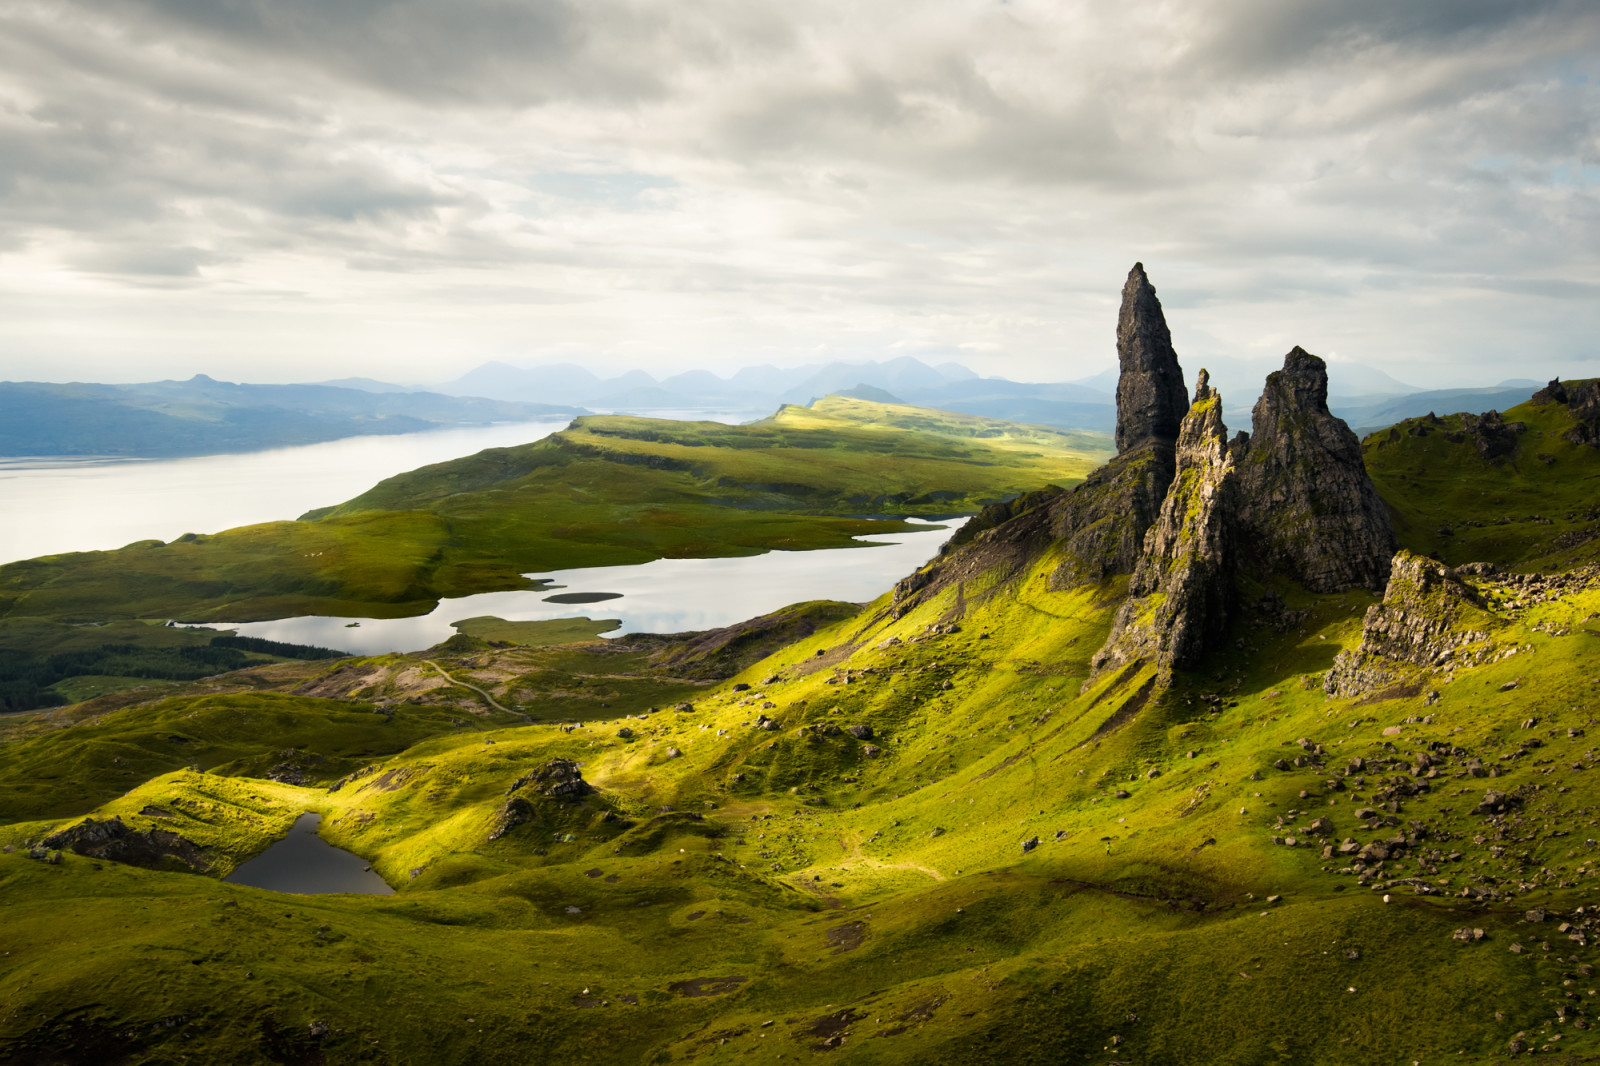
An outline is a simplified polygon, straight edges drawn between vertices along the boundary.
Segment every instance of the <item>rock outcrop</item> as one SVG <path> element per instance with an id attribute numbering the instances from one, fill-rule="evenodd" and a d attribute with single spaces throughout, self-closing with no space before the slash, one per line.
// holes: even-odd
<path id="1" fill-rule="evenodd" d="M 1325 679 L 1323 689 L 1334 696 L 1352 696 L 1420 680 L 1422 672 L 1481 664 L 1494 652 L 1489 633 L 1500 624 L 1474 588 L 1449 568 L 1429 558 L 1402 550 L 1393 557 L 1392 569 L 1382 603 L 1370 607 L 1364 618 L 1361 644 L 1354 650 L 1339 653 Z"/>
<path id="2" fill-rule="evenodd" d="M 1096 674 L 1142 657 L 1164 668 L 1192 668 L 1224 638 L 1234 595 L 1233 542 L 1237 505 L 1234 495 L 1235 476 L 1219 394 L 1209 386 L 1207 373 L 1200 371 L 1194 403 L 1182 421 L 1176 448 L 1176 473 L 1160 507 L 1159 517 L 1146 533 L 1141 556 L 1130 581 L 1128 597 L 1116 615 L 1110 637 L 1091 662 Z"/>
<path id="3" fill-rule="evenodd" d="M 1577 424 L 1565 437 L 1572 443 L 1600 447 L 1600 378 L 1565 382 L 1555 379 L 1532 396 L 1530 402 L 1539 406 L 1556 403 L 1566 406 Z"/>
<path id="4" fill-rule="evenodd" d="M 200 872 L 208 871 L 212 864 L 200 846 L 175 832 L 159 829 L 136 831 L 124 824 L 119 815 L 107 820 L 89 819 L 48 836 L 42 841 L 43 847 L 67 850 L 92 858 L 155 869 L 181 866 Z"/>
<path id="5" fill-rule="evenodd" d="M 1480 415 L 1467 412 L 1459 414 L 1464 429 L 1459 432 L 1446 433 L 1447 438 L 1454 442 L 1470 440 L 1484 459 L 1498 459 L 1511 455 L 1517 448 L 1519 436 L 1527 430 L 1524 422 L 1506 422 L 1498 411 L 1490 410 Z"/>
<path id="6" fill-rule="evenodd" d="M 1053 509 L 1052 536 L 1064 542 L 1063 561 L 1051 579 L 1051 588 L 1059 590 L 1103 581 L 1112 575 L 1132 572 L 1138 563 L 1146 532 L 1156 520 L 1176 469 L 1174 451 L 1189 405 L 1182 373 L 1160 303 L 1141 263 L 1135 263 L 1124 286 L 1116 333 L 1120 372 L 1117 390 L 1117 457 L 1080 484 Z"/>
<path id="7" fill-rule="evenodd" d="M 991 585 L 1035 561 L 1051 543 L 1061 543 L 1063 560 L 1051 577 L 1052 590 L 1100 583 L 1115 575 L 1131 573 L 1138 563 L 1146 532 L 1156 519 L 1175 471 L 1174 448 L 1188 406 L 1183 377 L 1159 301 L 1141 265 L 1136 263 L 1126 281 L 1116 331 L 1121 370 L 1118 387 L 1117 457 L 1069 491 L 1044 490 L 986 509 L 959 531 L 937 561 L 896 585 L 893 610 L 898 617 L 950 585 L 983 574 Z"/>
<path id="8" fill-rule="evenodd" d="M 541 768 L 530 772 L 517 779 L 506 791 L 510 794 L 531 785 L 534 791 L 543 796 L 560 800 L 578 800 L 590 794 L 594 789 L 583 779 L 579 766 L 571 760 L 557 759 L 551 761 Z"/>
<path id="9" fill-rule="evenodd" d="M 1286 357 L 1283 369 L 1270 374 L 1252 415 L 1252 435 L 1234 443 L 1239 483 L 1240 519 L 1253 556 L 1267 572 L 1289 576 L 1314 592 L 1331 592 L 1360 587 L 1377 591 L 1384 588 L 1396 542 L 1387 511 L 1364 467 L 1359 439 L 1327 406 L 1327 373 L 1324 361 L 1296 346 Z"/>
<path id="10" fill-rule="evenodd" d="M 1135 263 L 1124 285 L 1117 327 L 1117 344 L 1120 372 L 1116 396 L 1118 410 L 1116 439 L 1119 455 L 1133 450 L 1150 441 L 1175 442 L 1189 406 L 1184 380 L 1159 300 L 1140 263 Z"/>

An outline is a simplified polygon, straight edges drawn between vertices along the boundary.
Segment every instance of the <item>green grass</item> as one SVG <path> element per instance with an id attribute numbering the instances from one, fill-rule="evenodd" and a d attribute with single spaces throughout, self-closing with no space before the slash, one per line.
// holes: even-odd
<path id="1" fill-rule="evenodd" d="M 1395 517 L 1396 534 L 1405 547 L 1453 565 L 1476 561 L 1547 569 L 1568 567 L 1600 559 L 1600 450 L 1565 439 L 1575 423 L 1565 405 L 1525 403 L 1504 413 L 1505 422 L 1522 422 L 1526 427 L 1510 455 L 1486 459 L 1470 439 L 1461 439 L 1462 417 L 1454 414 L 1431 422 L 1423 418 L 1409 419 L 1363 440 L 1363 456 L 1379 492 Z"/>
<path id="2" fill-rule="evenodd" d="M 398 890 L 393 897 L 291 896 L 65 855 L 58 865 L 0 853 L 0 1056 L 229 1061 L 788 1063 L 826 1052 L 830 1062 L 1494 1063 L 1520 1032 L 1552 1062 L 1593 1060 L 1597 952 L 1557 928 L 1595 904 L 1600 872 L 1600 772 L 1593 707 L 1600 696 L 1600 586 L 1541 601 L 1488 578 L 1474 578 L 1494 615 L 1492 661 L 1430 676 L 1414 696 L 1328 698 L 1321 683 L 1336 654 L 1359 644 L 1370 593 L 1314 595 L 1292 586 L 1246 588 L 1225 651 L 1158 691 L 1144 665 L 1089 677 L 1118 601 L 1116 587 L 1051 591 L 1058 552 L 1044 552 L 1011 577 L 977 572 L 897 617 L 889 595 L 867 606 L 804 604 L 714 646 L 651 638 L 495 647 L 476 631 L 428 653 L 450 672 L 536 718 L 530 725 L 489 714 L 469 691 L 432 685 L 415 656 L 356 658 L 282 681 L 297 693 L 191 694 L 92 716 L 70 709 L 0 733 L 1 842 L 22 846 L 94 810 L 141 827 L 178 826 L 227 868 L 257 851 L 303 809 L 324 813 L 323 836 L 361 855 Z M 490 841 L 511 784 L 557 757 L 578 761 L 595 794 L 569 804 L 529 794 L 530 820 Z M 1416 847 L 1362 877 L 1303 841 L 1316 817 L 1363 843 L 1420 831 Z M 1445 450 L 1429 459 L 1564 499 L 1584 454 L 1511 471 Z M 1367 454 L 1392 494 L 1423 474 L 1408 455 L 1438 445 L 1432 434 Z M 288 748 L 322 757 L 316 789 L 261 780 Z M 1549 557 L 1485 534 L 1467 546 L 1513 563 Z M 1488 788 L 1518 795 L 1521 805 L 1499 820 L 1473 812 Z M 1432 779 L 1412 768 L 1423 750 L 1448 755 Z M 699 666 L 743 669 L 722 681 L 693 675 Z M 685 994 L 696 979 L 721 979 L 707 996 Z M 1321 746 L 1323 766 L 1293 764 Z M 1355 819 L 1368 806 L 1393 826 Z"/>

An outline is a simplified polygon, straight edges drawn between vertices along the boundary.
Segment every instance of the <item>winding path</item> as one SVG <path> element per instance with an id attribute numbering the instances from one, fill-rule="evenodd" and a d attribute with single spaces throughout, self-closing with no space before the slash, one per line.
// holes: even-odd
<path id="1" fill-rule="evenodd" d="M 531 717 L 524 713 L 506 707 L 501 704 L 487 691 L 477 686 L 453 677 L 441 666 L 433 660 L 423 659 L 421 661 L 432 667 L 450 684 L 466 688 L 480 695 L 491 707 L 504 713 L 512 715 L 526 721 L 532 721 Z"/>

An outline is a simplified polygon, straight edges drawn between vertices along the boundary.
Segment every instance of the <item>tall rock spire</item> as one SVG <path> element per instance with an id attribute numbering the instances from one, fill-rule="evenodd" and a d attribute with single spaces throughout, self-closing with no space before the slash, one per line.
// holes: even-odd
<path id="1" fill-rule="evenodd" d="M 1116 443 L 1120 454 L 1126 453 L 1149 441 L 1174 442 L 1189 406 L 1183 377 L 1159 300 L 1140 263 L 1135 263 L 1124 285 L 1117 327 L 1117 345 L 1120 367 L 1117 395 Z"/>
<path id="2" fill-rule="evenodd" d="M 1388 513 L 1365 469 L 1359 439 L 1327 406 L 1327 373 L 1325 361 L 1297 346 L 1286 356 L 1283 369 L 1268 375 L 1264 391 L 1253 411 L 1253 433 L 1238 459 L 1242 522 L 1255 545 L 1256 559 L 1266 570 L 1292 577 L 1311 591 L 1330 592 L 1363 586 L 1378 592 L 1385 587 L 1396 544 Z"/>
<path id="3" fill-rule="evenodd" d="M 1194 667 L 1225 638 L 1234 597 L 1235 469 L 1222 416 L 1221 398 L 1201 370 L 1193 404 L 1181 424 L 1176 450 L 1176 472 L 1154 523 L 1145 535 L 1142 554 L 1130 580 L 1128 598 L 1116 614 L 1109 639 L 1091 661 L 1095 673 L 1141 658 L 1163 669 Z"/>

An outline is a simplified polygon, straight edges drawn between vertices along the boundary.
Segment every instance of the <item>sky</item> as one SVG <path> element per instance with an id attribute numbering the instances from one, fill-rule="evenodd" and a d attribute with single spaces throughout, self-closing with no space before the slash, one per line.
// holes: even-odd
<path id="1" fill-rule="evenodd" d="M 1600 375 L 1600 9 L 1592 0 L 1122 0 L 878 3 L 805 0 L 0 0 L 0 379 L 132 381 L 205 374 L 234 381 L 312 381 L 354 375 L 411 383 L 442 383 L 487 360 L 654 373 L 913 356 L 1022 380 L 1070 380 L 1113 366 L 1117 294 L 1132 262 L 1143 261 L 1163 301 L 1184 363 L 1210 355 L 1275 365 L 1293 345 L 1429 387 Z"/>

